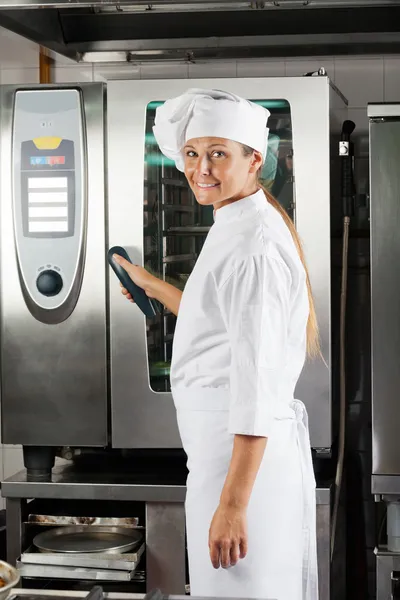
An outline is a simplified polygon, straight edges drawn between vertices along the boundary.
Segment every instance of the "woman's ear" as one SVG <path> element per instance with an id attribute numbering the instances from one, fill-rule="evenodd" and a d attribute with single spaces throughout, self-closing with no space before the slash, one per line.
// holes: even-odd
<path id="1" fill-rule="evenodd" d="M 254 173 L 258 172 L 261 168 L 263 163 L 263 159 L 261 153 L 256 151 L 254 151 L 251 159 L 249 173 Z"/>

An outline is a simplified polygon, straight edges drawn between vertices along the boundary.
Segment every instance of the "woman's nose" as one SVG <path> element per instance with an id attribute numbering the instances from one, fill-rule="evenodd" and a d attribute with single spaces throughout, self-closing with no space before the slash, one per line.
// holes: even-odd
<path id="1" fill-rule="evenodd" d="M 206 154 L 202 156 L 199 156 L 197 167 L 198 170 L 201 174 L 206 175 L 210 174 L 210 168 L 211 166 L 209 158 Z"/>

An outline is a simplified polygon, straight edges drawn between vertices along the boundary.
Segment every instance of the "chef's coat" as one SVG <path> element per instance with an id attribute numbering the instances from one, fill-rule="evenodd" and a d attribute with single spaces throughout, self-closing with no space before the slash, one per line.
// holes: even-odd
<path id="1" fill-rule="evenodd" d="M 282 217 L 267 201 L 263 191 L 259 190 L 253 195 L 222 207 L 215 212 L 215 220 L 183 293 L 174 338 L 171 380 L 172 390 L 192 390 L 200 388 L 228 389 L 230 396 L 229 433 L 268 436 L 276 413 L 285 413 L 304 363 L 306 351 L 306 327 L 309 311 L 305 272 L 290 232 Z M 184 401 L 190 403 L 190 395 Z"/>

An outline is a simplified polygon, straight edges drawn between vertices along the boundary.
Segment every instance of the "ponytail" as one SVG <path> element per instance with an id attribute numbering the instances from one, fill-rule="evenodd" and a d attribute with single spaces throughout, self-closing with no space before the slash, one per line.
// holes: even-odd
<path id="1" fill-rule="evenodd" d="M 281 205 L 258 180 L 258 186 L 264 193 L 269 204 L 273 206 L 282 217 L 290 232 L 294 242 L 305 271 L 309 305 L 309 314 L 306 332 L 306 340 L 307 354 L 310 358 L 314 358 L 318 356 L 322 356 L 320 346 L 318 323 L 316 313 L 308 271 L 300 238 L 297 232 L 293 222 L 285 210 Z M 248 157 L 254 154 L 255 151 L 250 147 L 244 144 L 241 144 L 244 156 Z"/>
<path id="2" fill-rule="evenodd" d="M 258 185 L 263 191 L 267 200 L 279 213 L 282 217 L 290 232 L 294 242 L 301 261 L 305 270 L 309 305 L 309 314 L 306 333 L 307 341 L 307 355 L 312 358 L 321 355 L 318 324 L 309 275 L 301 242 L 293 222 L 285 210 L 281 205 L 267 190 L 259 181 Z"/>

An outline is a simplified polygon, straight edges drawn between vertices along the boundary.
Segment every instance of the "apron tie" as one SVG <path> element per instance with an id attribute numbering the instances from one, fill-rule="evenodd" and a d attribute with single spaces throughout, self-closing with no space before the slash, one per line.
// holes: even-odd
<path id="1" fill-rule="evenodd" d="M 291 407 L 294 412 L 297 425 L 297 441 L 299 449 L 303 486 L 303 504 L 304 508 L 303 517 L 303 541 L 304 545 L 303 558 L 303 600 L 318 600 L 318 579 L 317 558 L 316 535 L 316 484 L 313 466 L 308 423 L 308 415 L 304 403 L 296 399 L 291 402 Z"/>

